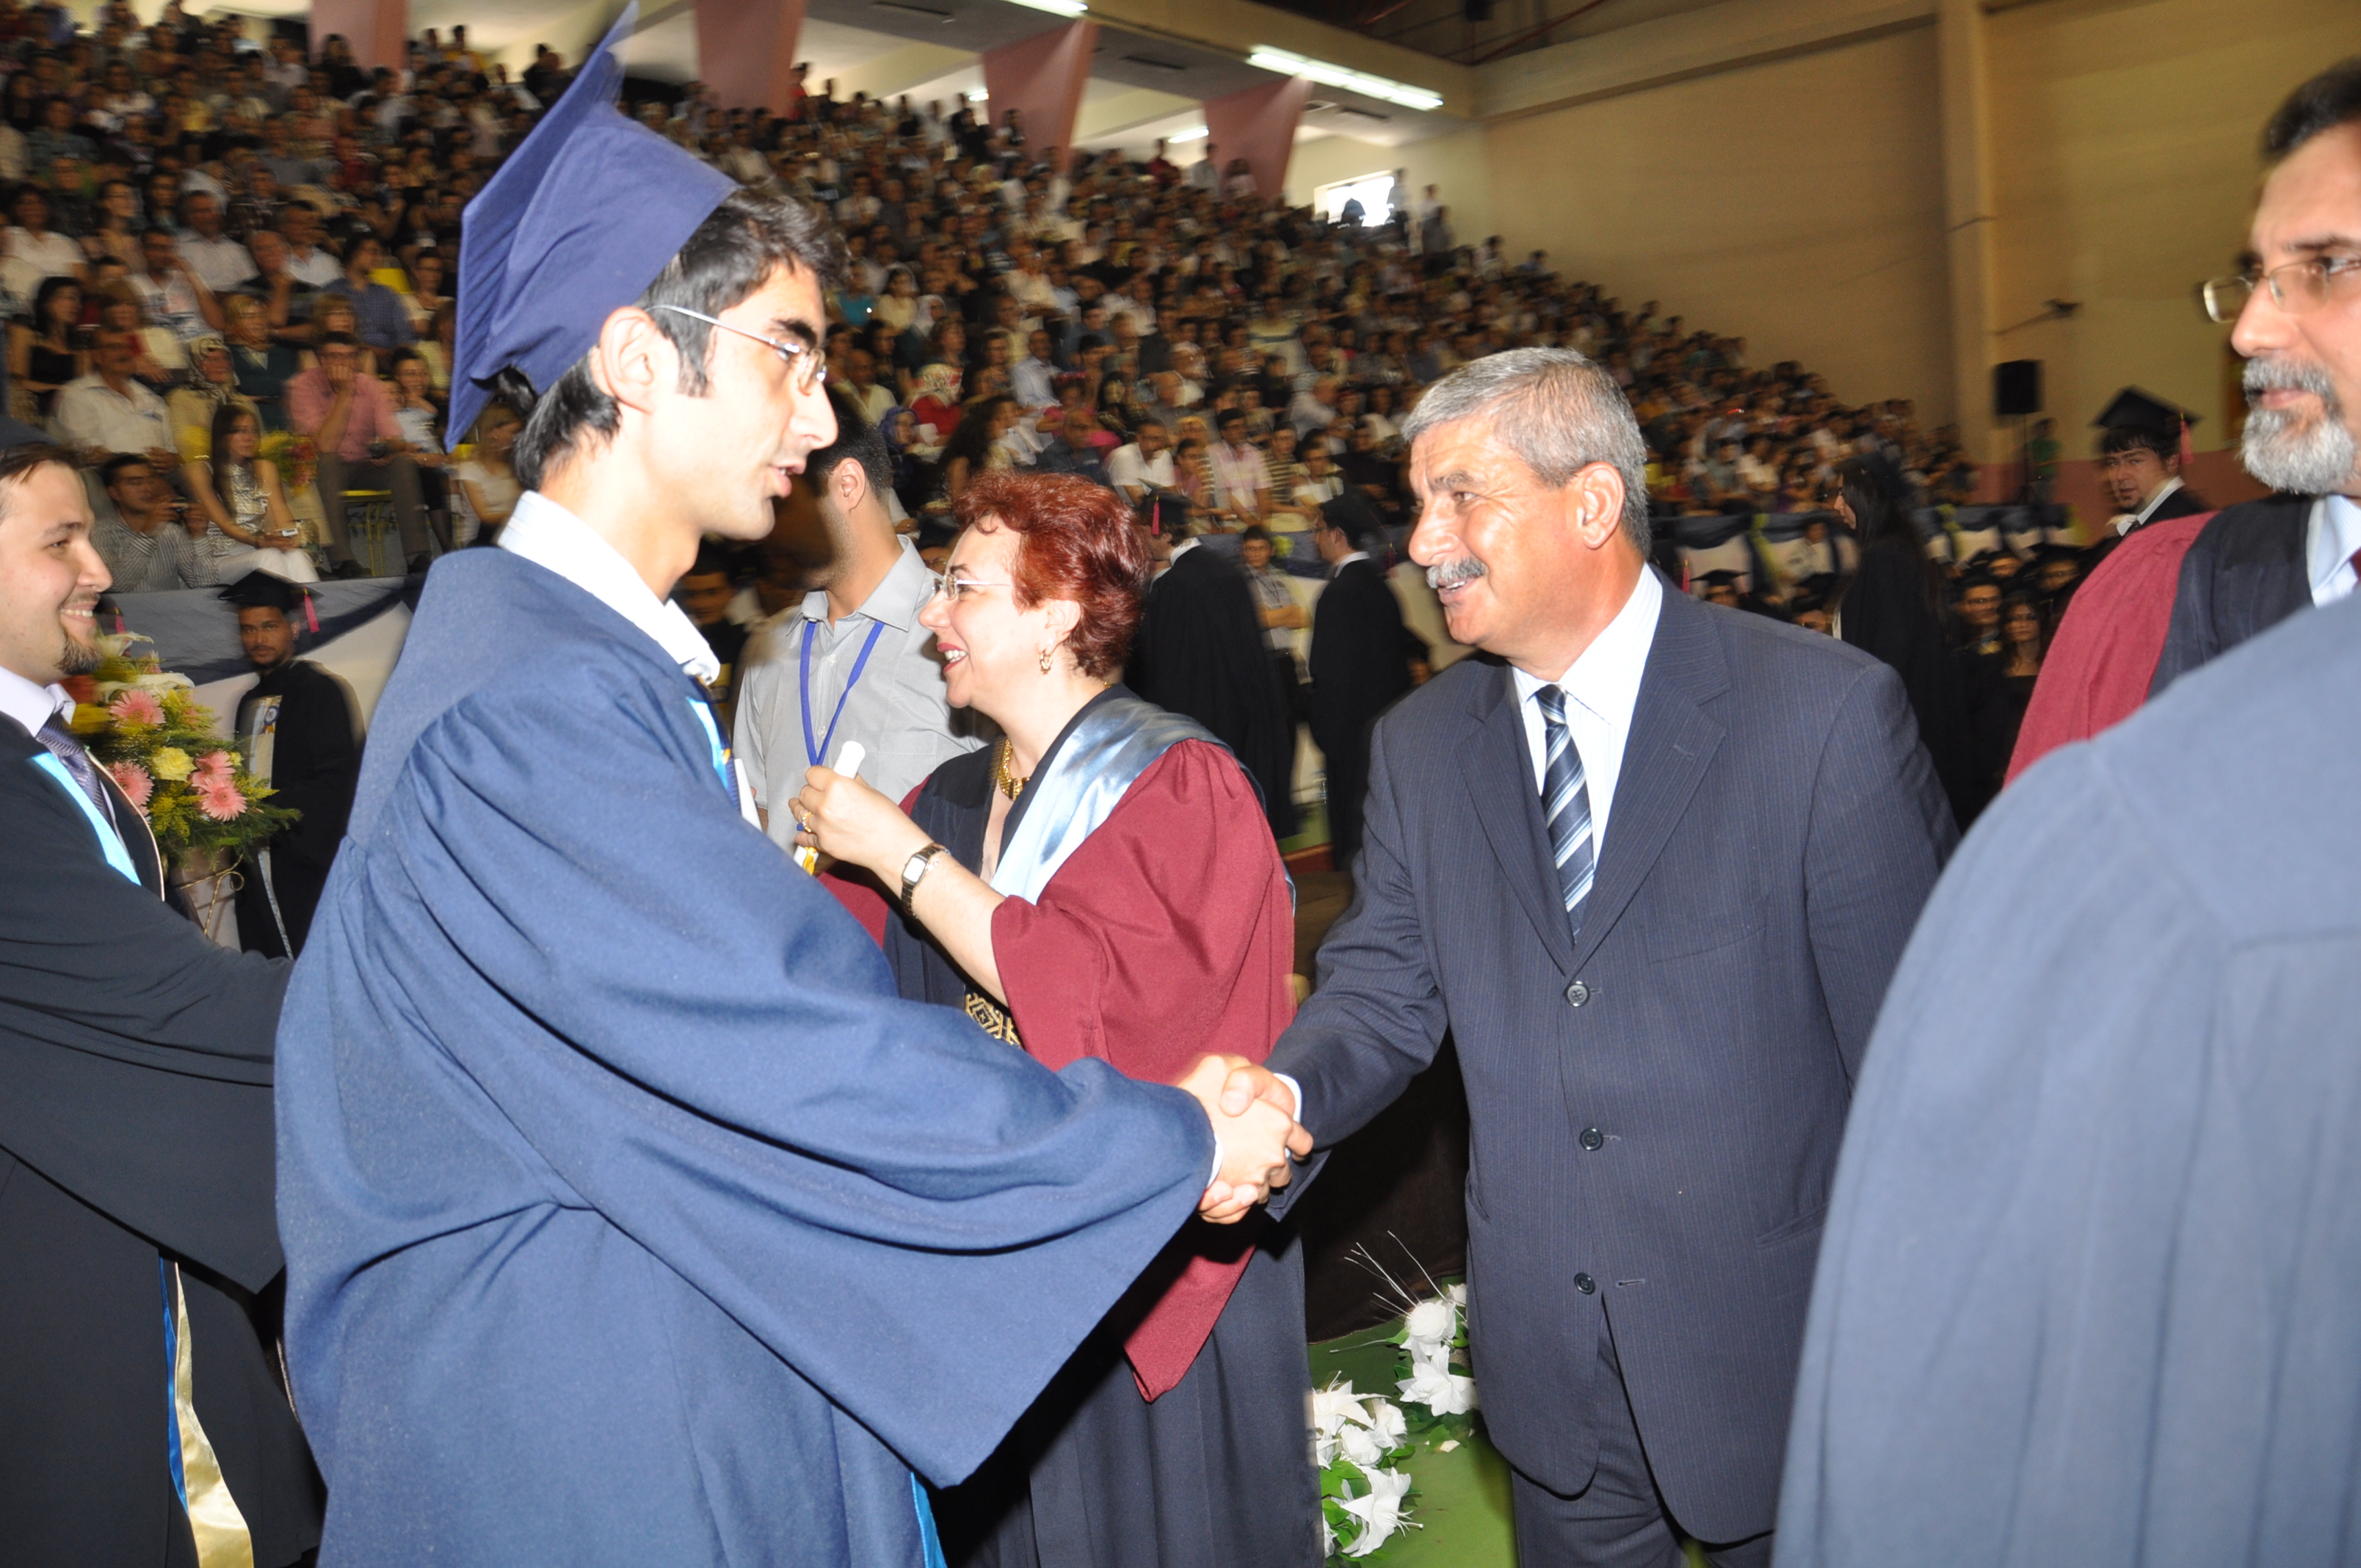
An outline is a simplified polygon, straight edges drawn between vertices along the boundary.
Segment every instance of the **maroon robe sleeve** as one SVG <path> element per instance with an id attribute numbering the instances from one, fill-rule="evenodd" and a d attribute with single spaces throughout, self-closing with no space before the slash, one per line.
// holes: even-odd
<path id="1" fill-rule="evenodd" d="M 2133 533 L 2102 563 L 2076 593 L 2048 650 L 2026 713 L 2005 779 L 2008 784 L 2051 751 L 2092 737 L 2135 713 L 2145 702 L 2169 630 L 2182 560 L 2212 512 L 2151 523 Z"/>
<path id="2" fill-rule="evenodd" d="M 898 889 L 887 891 L 868 869 L 840 862 L 829 865 L 819 876 L 822 886 L 850 913 L 878 945 L 884 946 L 886 927 Z M 910 790 L 900 804 L 904 816 L 910 816 L 926 785 L 924 780 Z"/>
<path id="3" fill-rule="evenodd" d="M 1228 752 L 1202 741 L 1181 741 L 1149 767 L 1045 887 L 1038 904 L 1007 897 L 993 916 L 994 954 L 1024 1048 L 1054 1071 L 1082 1057 L 1098 1057 L 1133 1078 L 1173 1083 L 1204 1053 L 1229 1053 L 1261 1062 L 1293 1014 L 1294 903 L 1285 871 L 1251 781 Z M 1198 1353 L 1246 1264 L 1260 1215 L 1227 1228 L 1190 1222 L 1149 1277 L 1170 1280 L 1126 1343 L 1143 1397 L 1153 1399 L 1178 1383 Z"/>

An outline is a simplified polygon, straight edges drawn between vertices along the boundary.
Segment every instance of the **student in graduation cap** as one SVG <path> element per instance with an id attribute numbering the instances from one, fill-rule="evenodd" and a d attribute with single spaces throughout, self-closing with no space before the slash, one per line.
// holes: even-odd
<path id="1" fill-rule="evenodd" d="M 239 701 L 234 731 L 247 744 L 249 771 L 274 790 L 271 805 L 296 809 L 300 819 L 249 856 L 236 900 L 240 942 L 245 950 L 288 958 L 300 952 L 345 830 L 357 782 L 360 758 L 347 690 L 332 674 L 295 656 L 299 624 L 313 624 L 305 589 L 267 572 L 256 570 L 223 590 L 220 597 L 236 608 L 240 642 L 260 679 Z"/>
<path id="2" fill-rule="evenodd" d="M 280 1041 L 279 1196 L 289 1256 L 288 1364 L 330 1491 L 323 1558 L 341 1563 L 922 1564 L 938 1550 L 922 1485 L 964 1479 L 1193 1212 L 1235 1216 L 1287 1176 L 1288 1119 L 1216 1116 L 1224 1058 L 1198 1061 L 1177 1089 L 1082 1060 L 1053 1073 L 949 1009 L 899 1001 L 878 948 L 825 890 L 762 837 L 701 687 L 712 653 L 667 595 L 705 536 L 757 541 L 807 454 L 835 436 L 818 351 L 840 249 L 812 208 L 738 184 L 615 112 L 629 9 L 567 92 L 467 210 L 451 429 L 466 429 L 495 380 L 532 406 L 514 459 L 524 491 L 498 545 L 438 562 L 374 721 L 352 820 L 290 992 Z M 895 874 L 906 906 L 936 862 L 916 854 Z"/>
<path id="3" fill-rule="evenodd" d="M 2131 387 L 2119 393 L 2099 419 L 2101 469 L 2111 503 L 2117 509 L 2112 523 L 2115 537 L 2125 537 L 2151 522 L 2214 510 L 2183 485 L 2180 442 L 2196 417 Z"/>

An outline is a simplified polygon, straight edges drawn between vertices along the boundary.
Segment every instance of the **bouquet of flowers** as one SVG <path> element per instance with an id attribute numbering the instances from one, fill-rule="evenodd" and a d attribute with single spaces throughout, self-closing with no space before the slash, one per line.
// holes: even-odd
<path id="1" fill-rule="evenodd" d="M 1335 1382 L 1313 1394 L 1312 1410 L 1317 1462 L 1321 1468 L 1323 1545 L 1328 1555 L 1366 1559 L 1407 1528 L 1422 1528 L 1409 1517 L 1413 1478 L 1399 1463 L 1423 1442 L 1449 1453 L 1472 1433 L 1477 1401 L 1472 1376 L 1466 1375 L 1466 1285 L 1425 1279 L 1435 1294 L 1416 1299 L 1362 1247 L 1356 1260 L 1383 1279 L 1390 1294 L 1406 1307 L 1401 1327 L 1392 1338 L 1402 1349 L 1397 1362 L 1399 1403 L 1376 1395 L 1361 1396 L 1349 1382 Z"/>
<path id="2" fill-rule="evenodd" d="M 193 686 L 185 676 L 162 671 L 152 651 L 134 652 L 146 640 L 134 634 L 101 638 L 105 655 L 91 685 L 95 702 L 78 702 L 72 728 L 94 758 L 146 817 L 160 850 L 176 862 L 240 858 L 298 819 L 297 811 L 267 804 L 273 791 L 247 771 L 239 751 L 217 739 L 213 713 L 193 700 Z"/>
<path id="3" fill-rule="evenodd" d="M 283 488 L 291 492 L 312 483 L 317 469 L 317 450 L 312 438 L 286 431 L 277 431 L 263 435 L 258 444 L 257 458 L 271 461 L 278 467 Z"/>

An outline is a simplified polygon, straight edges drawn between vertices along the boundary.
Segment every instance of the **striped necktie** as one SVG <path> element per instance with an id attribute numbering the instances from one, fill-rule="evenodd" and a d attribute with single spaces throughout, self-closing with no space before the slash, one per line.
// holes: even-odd
<path id="1" fill-rule="evenodd" d="M 1556 685 L 1543 685 L 1536 692 L 1544 721 L 1545 761 L 1543 802 L 1557 879 L 1573 933 L 1578 936 L 1582 924 L 1582 910 L 1594 881 L 1595 859 L 1591 815 L 1583 763 L 1566 726 L 1564 694 Z"/>
<path id="2" fill-rule="evenodd" d="M 37 732 L 36 739 L 62 764 L 77 784 L 98 808 L 105 821 L 114 821 L 108 795 L 97 777 L 95 765 L 88 752 L 56 717 L 52 716 Z"/>

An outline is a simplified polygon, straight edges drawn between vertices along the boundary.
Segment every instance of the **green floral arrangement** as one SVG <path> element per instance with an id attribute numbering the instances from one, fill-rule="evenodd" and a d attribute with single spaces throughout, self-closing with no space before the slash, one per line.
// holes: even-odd
<path id="1" fill-rule="evenodd" d="M 193 685 L 184 675 L 162 671 L 153 652 L 134 652 L 146 640 L 134 634 L 101 638 L 104 656 L 91 683 L 95 702 L 78 701 L 72 727 L 93 756 L 146 818 L 161 851 L 177 861 L 205 853 L 242 857 L 301 818 L 298 811 L 268 804 L 273 790 L 248 773 L 241 748 L 219 740 L 213 712 L 194 700 Z"/>

